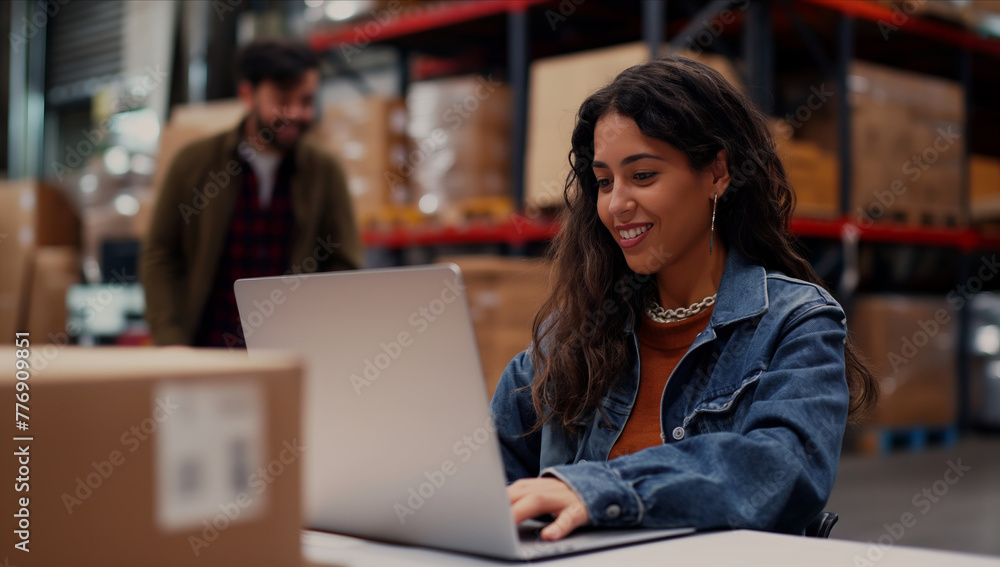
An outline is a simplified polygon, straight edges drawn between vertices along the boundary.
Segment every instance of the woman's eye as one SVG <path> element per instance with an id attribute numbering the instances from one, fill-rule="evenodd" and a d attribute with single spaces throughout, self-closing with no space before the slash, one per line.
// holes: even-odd
<path id="1" fill-rule="evenodd" d="M 610 185 L 610 180 L 608 179 L 597 179 L 597 184 L 600 189 L 605 189 L 609 187 Z"/>
<path id="2" fill-rule="evenodd" d="M 642 181 L 650 179 L 657 174 L 654 172 L 638 172 L 634 175 L 634 179 Z"/>

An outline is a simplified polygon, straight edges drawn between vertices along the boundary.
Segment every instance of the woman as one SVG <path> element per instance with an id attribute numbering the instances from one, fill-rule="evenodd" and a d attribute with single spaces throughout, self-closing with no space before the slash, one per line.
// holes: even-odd
<path id="1" fill-rule="evenodd" d="M 502 376 L 490 407 L 498 427 L 515 521 L 550 513 L 557 519 L 542 531 L 543 539 L 561 539 L 579 526 L 745 528 L 798 533 L 824 508 L 833 486 L 846 421 L 875 404 L 876 385 L 847 336 L 846 317 L 806 260 L 795 252 L 787 226 L 795 201 L 763 115 L 715 70 L 684 57 L 670 57 L 630 68 L 582 104 L 572 138 L 571 171 L 566 184 L 567 217 L 554 245 L 554 288 L 534 320 L 532 347 L 515 357 Z"/>

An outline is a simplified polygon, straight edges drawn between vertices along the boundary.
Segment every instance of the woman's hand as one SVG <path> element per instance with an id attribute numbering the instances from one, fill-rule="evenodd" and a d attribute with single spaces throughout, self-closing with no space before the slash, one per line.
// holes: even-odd
<path id="1" fill-rule="evenodd" d="M 564 482 L 555 478 L 530 478 L 516 481 L 507 487 L 515 523 L 544 514 L 556 515 L 556 520 L 544 528 L 541 532 L 543 539 L 551 541 L 563 538 L 579 527 L 589 523 L 589 515 L 584 504 Z"/>

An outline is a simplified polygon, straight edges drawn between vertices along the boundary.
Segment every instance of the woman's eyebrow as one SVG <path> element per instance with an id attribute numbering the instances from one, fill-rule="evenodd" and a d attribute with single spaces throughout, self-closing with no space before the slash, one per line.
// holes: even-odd
<path id="1" fill-rule="evenodd" d="M 627 156 L 621 160 L 620 165 L 624 166 L 642 159 L 655 159 L 661 161 L 667 161 L 663 158 L 649 153 L 641 153 Z M 599 168 L 610 169 L 604 162 L 598 161 L 594 161 L 592 164 L 592 168 Z"/>

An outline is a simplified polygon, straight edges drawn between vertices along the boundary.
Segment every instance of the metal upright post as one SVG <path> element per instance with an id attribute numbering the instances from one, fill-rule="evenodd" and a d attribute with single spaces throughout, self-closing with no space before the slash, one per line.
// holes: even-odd
<path id="1" fill-rule="evenodd" d="M 643 40 L 648 46 L 650 54 L 650 59 L 654 59 L 660 56 L 660 48 L 664 41 L 667 5 L 663 0 L 643 0 L 642 7 L 642 34 Z"/>
<path id="2" fill-rule="evenodd" d="M 838 108 L 837 125 L 840 168 L 841 213 L 845 216 L 849 214 L 852 169 L 851 118 L 851 110 L 849 103 L 847 78 L 853 55 L 854 33 L 854 19 L 848 16 L 840 15 L 838 23 L 837 91 L 836 96 Z"/>
<path id="3" fill-rule="evenodd" d="M 528 15 L 525 6 L 518 6 L 507 13 L 507 69 L 512 99 L 510 155 L 510 180 L 515 208 L 520 209 L 524 204 L 524 180 L 528 92 L 528 60 L 529 56 Z"/>
<path id="4" fill-rule="evenodd" d="M 743 35 L 743 53 L 747 68 L 747 76 L 751 98 L 761 110 L 769 114 L 773 113 L 774 105 L 774 41 L 771 22 L 771 7 L 769 2 L 761 1 L 749 3 Z"/>

